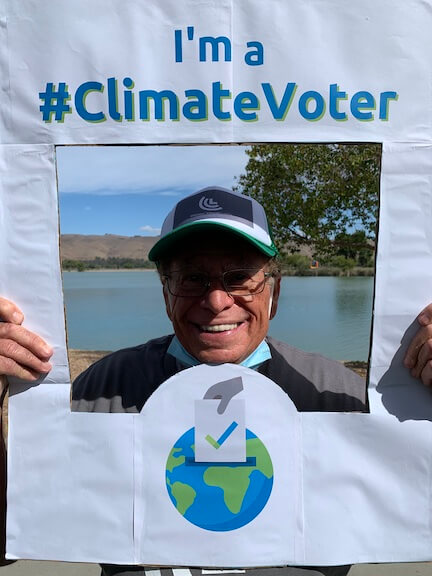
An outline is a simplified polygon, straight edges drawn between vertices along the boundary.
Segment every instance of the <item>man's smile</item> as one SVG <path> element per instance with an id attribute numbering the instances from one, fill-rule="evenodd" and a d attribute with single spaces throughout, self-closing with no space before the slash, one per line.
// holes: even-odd
<path id="1" fill-rule="evenodd" d="M 239 322 L 235 323 L 225 323 L 210 325 L 199 325 L 199 329 L 204 332 L 214 333 L 221 332 L 230 331 L 235 329 L 242 324 L 242 322 Z"/>

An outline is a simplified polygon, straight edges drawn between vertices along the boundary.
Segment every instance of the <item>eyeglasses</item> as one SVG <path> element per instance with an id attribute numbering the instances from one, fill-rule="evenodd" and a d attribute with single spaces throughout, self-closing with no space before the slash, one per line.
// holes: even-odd
<path id="1" fill-rule="evenodd" d="M 261 293 L 264 289 L 267 279 L 275 275 L 270 272 L 264 272 L 263 269 L 239 269 L 226 271 L 221 276 L 209 276 L 208 274 L 194 270 L 179 270 L 173 271 L 168 275 L 163 276 L 169 292 L 174 296 L 181 297 L 201 297 L 209 290 L 212 280 L 219 280 L 227 293 L 232 296 L 247 296 Z"/>

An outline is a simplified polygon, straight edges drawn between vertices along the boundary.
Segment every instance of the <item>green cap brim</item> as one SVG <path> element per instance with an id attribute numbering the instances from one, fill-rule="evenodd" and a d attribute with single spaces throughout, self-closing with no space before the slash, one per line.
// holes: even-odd
<path id="1" fill-rule="evenodd" d="M 148 256 L 149 260 L 154 262 L 159 261 L 173 253 L 174 249 L 178 247 L 178 242 L 189 235 L 193 230 L 210 230 L 216 227 L 225 229 L 246 240 L 267 256 L 272 257 L 277 255 L 278 251 L 274 243 L 269 246 L 245 233 L 237 229 L 226 224 L 214 221 L 208 222 L 199 221 L 197 222 L 191 222 L 180 226 L 157 241 L 155 245 L 150 250 Z"/>

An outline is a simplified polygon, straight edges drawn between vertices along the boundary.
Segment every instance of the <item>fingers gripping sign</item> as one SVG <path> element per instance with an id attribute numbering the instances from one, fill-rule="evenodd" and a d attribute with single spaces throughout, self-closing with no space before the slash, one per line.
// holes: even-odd
<path id="1" fill-rule="evenodd" d="M 19 308 L 13 303 L 5 299 L 0 297 L 0 375 L 15 377 L 30 381 L 34 381 L 42 374 L 48 373 L 52 367 L 49 361 L 53 353 L 52 348 L 40 337 L 22 326 L 24 320 L 24 316 Z"/>
<path id="2" fill-rule="evenodd" d="M 411 375 L 416 378 L 421 379 L 424 385 L 428 386 L 432 386 L 432 304 L 428 304 L 417 317 L 417 321 L 420 327 L 410 344 L 406 353 L 404 361 L 406 367 L 411 370 Z"/>

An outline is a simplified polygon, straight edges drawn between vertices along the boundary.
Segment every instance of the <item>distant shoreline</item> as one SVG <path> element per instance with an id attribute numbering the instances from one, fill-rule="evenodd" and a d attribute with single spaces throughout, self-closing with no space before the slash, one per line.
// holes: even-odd
<path id="1" fill-rule="evenodd" d="M 132 269 L 126 268 L 104 268 L 90 269 L 91 268 L 83 270 L 71 269 L 66 270 L 62 269 L 62 272 L 77 272 L 81 273 L 84 272 L 97 272 L 95 273 L 102 272 L 157 272 L 157 268 L 130 268 Z"/>
<path id="2" fill-rule="evenodd" d="M 348 273 L 344 273 L 342 270 L 336 271 L 322 268 L 321 270 L 310 270 L 299 273 L 295 271 L 282 271 L 282 276 L 285 277 L 374 277 L 374 268 L 360 268 L 353 270 Z M 97 272 L 157 272 L 157 268 L 89 268 L 84 270 L 72 269 L 62 270 L 62 272 Z"/>

